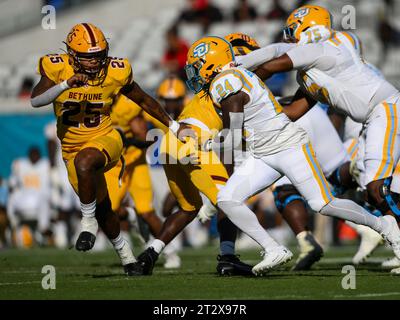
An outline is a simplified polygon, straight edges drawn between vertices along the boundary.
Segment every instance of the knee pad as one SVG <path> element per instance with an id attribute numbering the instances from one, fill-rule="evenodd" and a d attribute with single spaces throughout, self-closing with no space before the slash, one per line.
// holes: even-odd
<path id="1" fill-rule="evenodd" d="M 277 208 L 280 212 L 282 212 L 288 204 L 296 200 L 301 200 L 299 201 L 305 202 L 303 198 L 299 193 L 296 188 L 292 185 L 284 185 L 276 188 L 273 192 L 275 204 Z"/>
<path id="2" fill-rule="evenodd" d="M 377 209 L 383 213 L 388 212 L 386 211 L 391 210 L 396 216 L 400 216 L 400 210 L 397 206 L 397 204 L 399 200 L 399 195 L 390 191 L 390 186 L 392 178 L 391 177 L 385 179 L 383 184 L 380 186 L 379 191 L 380 195 L 383 197 L 384 201 L 376 205 Z"/>

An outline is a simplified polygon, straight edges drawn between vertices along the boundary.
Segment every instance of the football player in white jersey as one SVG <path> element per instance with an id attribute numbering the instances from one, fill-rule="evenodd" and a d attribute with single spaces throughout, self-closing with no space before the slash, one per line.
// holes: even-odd
<path id="1" fill-rule="evenodd" d="M 337 132 L 323 108 L 316 106 L 295 122 L 307 132 L 316 154 L 318 161 L 325 176 L 334 187 L 337 194 L 341 194 L 347 189 L 357 187 L 357 183 L 352 179 L 349 171 L 350 163 L 350 157 Z M 290 182 L 287 177 L 283 177 L 274 184 L 275 203 L 280 212 L 295 234 L 299 245 L 300 253 L 293 270 L 307 270 L 322 256 L 323 250 L 307 227 L 308 223 L 308 213 L 302 197 Z M 353 262 L 357 264 L 363 261 L 376 247 L 382 239 L 380 235 L 368 227 L 348 222 L 360 234 L 361 238 L 360 248 L 354 257 Z M 257 42 L 248 35 L 238 34 L 231 34 L 225 37 L 232 45 L 237 59 L 259 48 Z M 356 154 L 356 141 L 350 141 L 349 150 Z M 291 97 L 278 100 L 283 105 L 290 104 Z M 361 129 L 361 125 L 356 127 L 353 134 L 357 139 Z M 344 133 L 348 135 L 351 128 L 348 124 Z M 359 40 L 355 47 L 361 50 Z"/>
<path id="2" fill-rule="evenodd" d="M 26 222 L 34 229 L 39 231 L 42 236 L 49 235 L 50 220 L 49 177 L 49 163 L 46 159 L 41 158 L 39 149 L 33 146 L 29 151 L 29 156 L 26 158 L 15 159 L 12 165 L 12 173 L 9 182 L 11 190 L 7 207 L 7 212 L 12 229 L 16 231 L 20 224 Z M 38 238 L 37 241 L 44 241 Z"/>
<path id="3" fill-rule="evenodd" d="M 385 214 L 400 214 L 395 201 L 396 197 L 390 187 L 393 170 L 400 156 L 399 129 L 399 111 L 397 105 L 400 99 L 400 92 L 383 78 L 366 65 L 353 46 L 347 44 L 355 41 L 350 33 L 334 31 L 331 26 L 331 16 L 326 9 L 316 6 L 303 6 L 293 11 L 287 20 L 284 36 L 288 41 L 296 42 L 286 53 L 263 64 L 257 73 L 263 77 L 268 77 L 277 72 L 298 70 L 297 78 L 300 88 L 295 95 L 290 116 L 293 121 L 298 118 L 318 101 L 329 105 L 341 111 L 357 122 L 364 123 L 365 127 L 365 154 L 364 159 L 365 175 L 361 184 L 366 186 L 368 197 L 368 202 Z"/>
<path id="4" fill-rule="evenodd" d="M 185 67 L 188 79 L 188 84 L 195 93 L 203 91 L 211 97 L 215 106 L 221 110 L 226 135 L 222 147 L 226 150 L 240 148 L 243 130 L 250 155 L 229 179 L 226 185 L 218 194 L 217 206 L 240 228 L 263 247 L 263 260 L 252 269 L 255 274 L 262 274 L 270 269 L 291 259 L 292 253 L 272 239 L 258 222 L 254 214 L 245 204 L 245 199 L 267 187 L 284 175 L 288 177 L 313 210 L 325 215 L 333 216 L 369 226 L 382 234 L 392 246 L 396 255 L 400 255 L 400 231 L 394 218 L 390 216 L 378 218 L 369 214 L 361 207 L 349 200 L 334 198 L 316 159 L 306 132 L 295 124 L 282 112 L 282 108 L 262 81 L 253 73 L 236 65 L 234 54 L 230 43 L 220 37 L 206 37 L 195 42 L 191 47 L 188 54 L 188 63 Z M 204 150 L 220 150 L 221 144 L 214 139 L 202 146 Z"/>

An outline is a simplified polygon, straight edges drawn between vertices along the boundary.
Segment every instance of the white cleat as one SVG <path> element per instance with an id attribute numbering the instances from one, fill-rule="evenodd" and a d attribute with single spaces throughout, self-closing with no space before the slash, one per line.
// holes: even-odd
<path id="1" fill-rule="evenodd" d="M 384 231 L 383 229 L 382 235 L 385 240 L 390 244 L 396 257 L 400 259 L 400 230 L 396 220 L 393 216 L 387 215 L 380 218 L 386 220 L 387 224 L 387 226 Z"/>
<path id="2" fill-rule="evenodd" d="M 263 260 L 252 268 L 253 275 L 259 276 L 263 275 L 269 272 L 270 270 L 291 260 L 293 256 L 292 252 L 284 246 L 279 246 L 266 251 L 264 251 L 260 254 L 263 256 Z"/>
<path id="3" fill-rule="evenodd" d="M 165 259 L 164 268 L 169 269 L 177 269 L 181 267 L 181 260 L 179 256 L 175 253 L 170 254 L 166 255 L 165 254 Z"/>
<path id="4" fill-rule="evenodd" d="M 382 237 L 379 233 L 368 227 L 361 225 L 357 225 L 357 231 L 361 238 L 359 249 L 352 259 L 353 264 L 356 265 L 363 263 L 383 241 Z"/>
<path id="5" fill-rule="evenodd" d="M 116 249 L 116 251 L 118 255 L 120 258 L 122 265 L 124 266 L 128 264 L 133 263 L 137 261 L 133 254 L 130 246 L 128 242 L 124 238 L 124 243 L 123 245 L 120 249 Z"/>
<path id="6" fill-rule="evenodd" d="M 98 223 L 96 218 L 94 217 L 82 217 L 81 222 L 81 232 L 88 232 L 94 235 L 96 235 L 98 231 Z"/>
<path id="7" fill-rule="evenodd" d="M 400 259 L 396 258 L 398 257 L 394 257 L 392 258 L 387 260 L 383 262 L 382 261 L 381 267 L 387 269 L 396 268 L 400 267 Z"/>
<path id="8" fill-rule="evenodd" d="M 400 275 L 400 267 L 398 268 L 396 268 L 391 270 L 391 274 L 396 275 Z"/>

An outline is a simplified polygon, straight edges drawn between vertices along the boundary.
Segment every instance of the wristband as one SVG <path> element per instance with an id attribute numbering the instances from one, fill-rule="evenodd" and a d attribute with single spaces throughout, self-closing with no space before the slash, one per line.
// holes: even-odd
<path id="1" fill-rule="evenodd" d="M 171 130 L 176 136 L 178 131 L 180 127 L 180 126 L 178 122 L 173 120 L 170 126 L 169 127 L 170 131 Z"/>

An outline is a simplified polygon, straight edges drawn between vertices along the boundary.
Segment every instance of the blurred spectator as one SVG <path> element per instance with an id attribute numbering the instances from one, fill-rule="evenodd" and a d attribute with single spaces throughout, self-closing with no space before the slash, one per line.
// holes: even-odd
<path id="1" fill-rule="evenodd" d="M 281 4 L 280 1 L 281 0 L 274 0 L 274 3 L 272 8 L 265 16 L 267 20 L 281 19 L 285 19 L 288 17 L 288 13 Z"/>
<path id="2" fill-rule="evenodd" d="M 184 69 L 183 69 L 186 63 L 187 54 L 189 47 L 185 41 L 179 37 L 178 33 L 178 29 L 176 25 L 167 31 L 166 35 L 167 47 L 163 57 L 162 63 L 166 70 L 170 73 L 176 74 L 183 79 L 185 78 Z"/>
<path id="3" fill-rule="evenodd" d="M 234 22 L 238 22 L 249 21 L 253 20 L 257 18 L 257 13 L 254 7 L 249 4 L 248 4 L 247 0 L 239 0 L 237 7 L 233 9 L 233 16 Z"/>
<path id="4" fill-rule="evenodd" d="M 392 46 L 399 46 L 400 44 L 400 32 L 392 26 L 389 22 L 387 18 L 384 14 L 381 14 L 378 25 L 378 35 L 382 45 L 383 50 L 382 51 L 382 55 L 383 55 L 380 61 L 385 61 L 389 47 Z"/>
<path id="5" fill-rule="evenodd" d="M 38 147 L 31 147 L 27 158 L 22 158 L 14 160 L 12 167 L 12 173 L 9 181 L 10 187 L 10 195 L 7 207 L 7 213 L 12 229 L 18 234 L 20 228 L 23 227 L 25 231 L 29 225 L 33 235 L 37 229 L 39 231 L 37 241 L 42 242 L 43 236 L 48 234 L 50 225 L 50 208 L 49 189 L 50 185 L 49 176 L 49 164 L 47 159 L 42 159 Z"/>
<path id="6" fill-rule="evenodd" d="M 208 0 L 187 0 L 187 7 L 181 14 L 178 19 L 178 23 L 182 22 L 199 23 L 203 26 L 203 32 L 207 33 L 208 29 L 211 24 L 215 22 L 219 22 L 223 20 L 223 16 L 220 9 L 210 4 Z"/>
<path id="7" fill-rule="evenodd" d="M 23 82 L 20 90 L 18 96 L 21 99 L 30 99 L 31 95 L 31 92 L 33 88 L 34 82 L 32 78 L 30 77 L 25 77 L 23 80 Z"/>
<path id="8" fill-rule="evenodd" d="M 53 209 L 55 209 L 58 214 L 53 224 L 54 240 L 55 246 L 59 248 L 66 248 L 71 241 L 74 231 L 72 227 L 73 217 L 76 212 L 80 213 L 80 201 L 69 182 L 68 175 L 63 159 L 62 160 L 61 144 L 57 136 L 56 121 L 46 124 L 44 132 L 47 142 L 47 148 L 49 157 L 50 173 L 49 171 L 50 187 L 50 203 Z"/>

